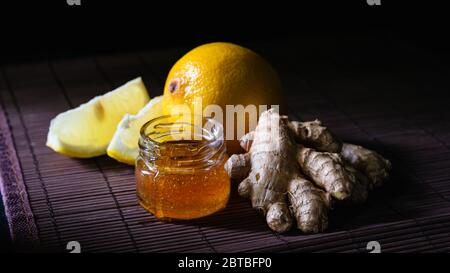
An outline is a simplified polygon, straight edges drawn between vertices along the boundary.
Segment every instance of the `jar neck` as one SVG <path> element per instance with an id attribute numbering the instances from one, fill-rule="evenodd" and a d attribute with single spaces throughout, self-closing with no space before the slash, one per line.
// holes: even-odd
<path id="1" fill-rule="evenodd" d="M 177 170 L 179 171 L 197 169 L 195 170 L 207 169 L 223 161 L 226 153 L 225 143 L 223 137 L 223 128 L 221 124 L 211 119 L 204 119 L 200 127 L 188 122 L 175 122 L 173 116 L 163 116 L 150 121 L 143 126 L 141 130 L 141 136 L 139 142 L 139 152 L 140 156 L 147 164 L 151 168 Z"/>

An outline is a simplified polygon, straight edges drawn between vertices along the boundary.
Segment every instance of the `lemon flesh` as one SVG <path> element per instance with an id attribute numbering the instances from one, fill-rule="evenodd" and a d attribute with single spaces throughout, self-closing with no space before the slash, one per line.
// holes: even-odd
<path id="1" fill-rule="evenodd" d="M 139 153 L 138 143 L 140 136 L 140 129 L 146 122 L 162 115 L 162 96 L 158 96 L 150 100 L 145 107 L 140 110 L 138 114 L 134 115 L 126 114 L 122 119 L 119 124 L 111 142 L 107 149 L 107 154 L 118 161 L 124 163 L 131 165 L 134 165 L 136 159 Z"/>
<path id="2" fill-rule="evenodd" d="M 46 145 L 55 151 L 62 154 L 73 157 L 86 158 L 102 155 L 106 153 L 107 147 L 111 140 L 118 124 L 125 114 L 136 114 L 149 100 L 149 96 L 146 88 L 140 77 L 139 77 L 101 96 L 97 96 L 86 103 L 60 114 L 51 121 Z"/>

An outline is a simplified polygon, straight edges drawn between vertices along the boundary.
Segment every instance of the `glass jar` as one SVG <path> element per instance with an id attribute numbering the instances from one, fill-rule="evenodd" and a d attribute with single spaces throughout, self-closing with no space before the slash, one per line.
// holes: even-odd
<path id="1" fill-rule="evenodd" d="M 212 118 L 201 118 L 201 125 L 195 125 L 189 122 L 180 121 L 180 116 L 162 116 L 148 122 L 142 126 L 139 144 L 139 155 L 136 161 L 135 173 L 137 186 L 137 193 L 140 205 L 161 220 L 180 219 L 192 219 L 209 215 L 225 207 L 230 194 L 230 180 L 224 168 L 224 164 L 227 159 L 226 150 L 223 135 L 223 126 Z"/>

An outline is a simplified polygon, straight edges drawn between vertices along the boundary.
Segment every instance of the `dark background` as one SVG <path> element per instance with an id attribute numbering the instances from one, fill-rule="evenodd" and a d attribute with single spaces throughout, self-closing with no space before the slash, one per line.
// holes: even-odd
<path id="1" fill-rule="evenodd" d="M 448 21 L 444 13 L 446 7 L 434 6 L 424 1 L 418 4 L 402 1 L 381 1 L 381 6 L 369 6 L 365 0 L 345 1 L 314 1 L 314 5 L 306 1 L 299 4 L 295 1 L 244 1 L 194 1 L 172 2 L 166 4 L 146 3 L 135 1 L 101 1 L 81 0 L 81 6 L 68 6 L 65 0 L 56 1 L 17 1 L 9 3 L 1 3 L 0 10 L 1 37 L 0 42 L 0 65 L 63 58 L 70 58 L 89 55 L 173 47 L 191 47 L 211 41 L 229 41 L 239 43 L 258 40 L 273 40 L 290 38 L 303 39 L 313 36 L 345 36 L 390 35 L 418 47 L 426 49 L 444 63 L 449 63 Z M 0 205 L 0 251 L 10 249 L 7 228 L 2 205 Z"/>
<path id="2" fill-rule="evenodd" d="M 65 0 L 51 1 L 13 1 L 2 5 L 0 18 L 2 32 L 0 59 L 1 63 L 22 62 L 51 58 L 72 57 L 95 54 L 183 46 L 193 46 L 212 41 L 231 41 L 235 42 L 277 39 L 288 37 L 304 37 L 322 35 L 369 35 L 379 33 L 389 33 L 406 41 L 428 48 L 441 54 L 448 53 L 449 43 L 447 39 L 448 18 L 445 14 L 446 7 L 424 2 L 416 3 L 409 1 L 391 1 L 381 0 L 381 6 L 369 6 L 366 0 L 331 1 L 265 1 L 121 1 L 81 0 L 81 6 L 69 6 Z"/>

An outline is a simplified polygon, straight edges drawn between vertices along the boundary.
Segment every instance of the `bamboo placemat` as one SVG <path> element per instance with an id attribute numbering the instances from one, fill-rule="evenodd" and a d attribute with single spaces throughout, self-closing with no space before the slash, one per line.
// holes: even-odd
<path id="1" fill-rule="evenodd" d="M 435 62 L 425 53 L 390 39 L 316 38 L 309 39 L 245 44 L 267 58 L 278 69 L 288 93 L 291 115 L 303 119 L 320 118 L 342 139 L 375 149 L 393 161 L 394 170 L 391 181 L 382 188 L 372 193 L 367 203 L 357 208 L 336 208 L 331 215 L 331 228 L 324 234 L 306 235 L 296 231 L 281 235 L 271 232 L 247 201 L 237 196 L 235 183 L 230 201 L 226 209 L 212 216 L 193 221 L 162 223 L 139 207 L 136 201 L 133 168 L 116 162 L 108 157 L 81 160 L 69 158 L 53 152 L 45 146 L 49 121 L 59 113 L 112 89 L 137 76 L 142 76 L 153 97 L 162 92 L 165 76 L 174 62 L 184 53 L 185 49 L 153 51 L 2 66 L 0 78 L 1 105 L 0 114 L 0 135 L 2 192 L 11 231 L 19 248 L 24 249 L 24 242 L 35 242 L 39 251 L 65 251 L 68 241 L 79 241 L 84 252 L 241 252 L 273 251 L 324 252 L 366 252 L 367 241 L 379 241 L 383 252 L 441 252 L 450 250 L 450 128 L 449 123 L 450 111 L 444 99 L 449 86 L 447 68 Z"/>

